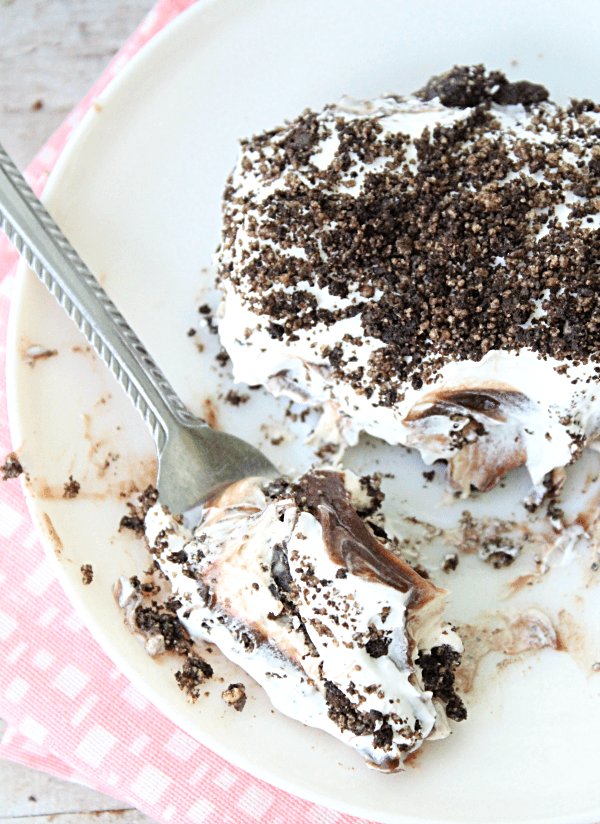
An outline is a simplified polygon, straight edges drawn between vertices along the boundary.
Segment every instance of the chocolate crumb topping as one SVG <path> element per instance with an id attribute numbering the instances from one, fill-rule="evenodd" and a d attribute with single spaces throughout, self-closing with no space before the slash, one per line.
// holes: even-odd
<path id="1" fill-rule="evenodd" d="M 225 193 L 223 239 L 219 277 L 241 295 L 249 308 L 266 319 L 263 326 L 273 338 L 293 344 L 299 333 L 358 315 L 363 333 L 354 340 L 330 340 L 322 353 L 335 379 L 343 379 L 377 405 L 391 407 L 401 401 L 408 385 L 419 388 L 452 359 L 480 361 L 490 350 L 518 351 L 525 347 L 544 357 L 583 363 L 600 361 L 600 230 L 594 221 L 600 214 L 600 108 L 590 101 L 573 101 L 567 110 L 547 102 L 548 92 L 543 86 L 525 81 L 511 82 L 499 71 L 486 72 L 481 65 L 457 67 L 431 80 L 416 94 L 425 110 L 436 111 L 437 104 L 464 110 L 453 120 L 441 109 L 438 123 L 415 137 L 387 128 L 389 113 L 415 110 L 415 100 L 390 97 L 357 115 L 334 105 L 318 115 L 309 111 L 293 122 L 242 143 L 241 173 L 250 188 L 232 177 Z M 366 365 L 357 366 L 349 351 L 368 337 L 378 342 Z M 519 129 L 506 124 L 497 107 L 519 105 L 528 111 L 512 111 Z M 314 295 L 315 289 L 339 300 L 325 309 Z M 266 189 L 273 181 L 283 179 L 286 185 Z M 323 162 L 326 145 L 332 160 Z"/>
<path id="2" fill-rule="evenodd" d="M 281 477 L 270 482 L 263 487 L 263 491 L 267 499 L 275 501 L 292 495 L 293 493 L 293 484 L 288 479 Z"/>
<path id="3" fill-rule="evenodd" d="M 80 570 L 82 574 L 82 583 L 85 585 L 91 585 L 93 578 L 93 569 L 92 565 L 88 564 L 83 564 L 85 565 L 81 565 Z"/>
<path id="4" fill-rule="evenodd" d="M 328 716 L 342 730 L 348 730 L 356 735 L 366 735 L 371 734 L 375 731 L 377 723 L 381 717 L 381 713 L 374 711 L 363 713 L 358 710 L 349 699 L 333 682 L 325 680 L 326 692 L 326 702 L 328 706 Z"/>
<path id="5" fill-rule="evenodd" d="M 500 72 L 492 72 L 486 76 L 484 66 L 480 64 L 475 66 L 455 66 L 447 72 L 432 77 L 423 88 L 416 92 L 415 96 L 424 101 L 428 101 L 437 97 L 444 106 L 464 109 L 491 102 L 495 93 L 503 83 L 507 83 L 506 77 Z"/>
<path id="6" fill-rule="evenodd" d="M 208 330 L 211 334 L 218 334 L 218 328 L 216 323 L 214 320 L 213 312 L 211 308 L 208 304 L 204 304 L 197 308 L 200 315 L 201 315 L 206 323 Z"/>
<path id="7" fill-rule="evenodd" d="M 366 642 L 365 649 L 369 655 L 374 658 L 378 658 L 387 655 L 389 646 L 391 642 L 391 638 L 381 636 L 373 635 L 367 643 Z"/>
<path id="8" fill-rule="evenodd" d="M 514 105 L 521 104 L 526 107 L 546 101 L 549 97 L 548 91 L 544 86 L 526 81 L 518 81 L 516 82 L 508 82 L 501 84 L 499 88 L 493 96 L 493 101 L 500 105 Z"/>
<path id="9" fill-rule="evenodd" d="M 425 102 L 437 97 L 444 106 L 465 109 L 495 102 L 500 105 L 513 105 L 520 104 L 527 106 L 548 100 L 549 95 L 547 89 L 541 85 L 525 81 L 510 82 L 502 72 L 494 71 L 486 74 L 483 64 L 472 66 L 456 66 L 448 72 L 432 77 L 422 89 L 414 95 Z"/>
<path id="10" fill-rule="evenodd" d="M 373 739 L 375 748 L 379 748 L 385 750 L 390 750 L 393 740 L 393 728 L 385 721 L 380 728 L 375 733 Z"/>
<path id="11" fill-rule="evenodd" d="M 446 715 L 453 720 L 458 721 L 466 719 L 467 711 L 462 699 L 456 694 L 454 685 L 455 677 L 454 672 L 460 661 L 460 653 L 447 644 L 443 644 L 432 648 L 429 654 L 421 651 L 416 661 L 417 665 L 421 667 L 424 686 L 446 705 Z"/>

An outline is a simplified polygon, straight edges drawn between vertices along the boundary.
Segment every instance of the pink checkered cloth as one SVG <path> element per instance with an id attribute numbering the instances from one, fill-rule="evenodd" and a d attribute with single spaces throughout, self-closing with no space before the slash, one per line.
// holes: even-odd
<path id="1" fill-rule="evenodd" d="M 284 793 L 234 767 L 186 735 L 139 694 L 93 641 L 72 608 L 56 579 L 34 532 L 18 481 L 0 483 L 0 715 L 9 725 L 0 746 L 0 756 L 64 778 L 78 780 L 137 807 L 159 821 L 180 824 L 262 822 L 272 824 L 311 822 L 315 824 L 357 824 L 358 819 L 327 810 Z M 160 0 L 93 88 L 27 169 L 28 179 L 38 196 L 69 135 L 98 94 L 141 47 L 167 23 L 192 4 L 195 0 Z M 16 256 L 4 237 L 0 243 L 0 345 L 3 351 Z M 11 450 L 5 398 L 5 357 L 0 357 L 0 458 Z"/>

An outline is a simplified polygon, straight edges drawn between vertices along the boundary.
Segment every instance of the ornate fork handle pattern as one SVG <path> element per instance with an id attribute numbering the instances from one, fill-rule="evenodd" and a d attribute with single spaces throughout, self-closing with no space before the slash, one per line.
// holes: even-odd
<path id="1" fill-rule="evenodd" d="M 124 318 L 28 185 L 0 144 L 0 227 L 72 319 L 123 387 L 149 427 L 160 454 L 166 442 L 173 419 L 183 425 L 192 426 L 205 423 L 189 412 Z"/>

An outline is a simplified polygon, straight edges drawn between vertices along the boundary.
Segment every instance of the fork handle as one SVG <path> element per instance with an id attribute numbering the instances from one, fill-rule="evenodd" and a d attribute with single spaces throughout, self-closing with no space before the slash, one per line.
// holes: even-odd
<path id="1" fill-rule="evenodd" d="M 0 228 L 65 310 L 115 376 L 147 424 L 161 454 L 172 427 L 180 425 L 196 426 L 205 423 L 190 413 L 131 328 L 31 189 L 0 144 Z"/>

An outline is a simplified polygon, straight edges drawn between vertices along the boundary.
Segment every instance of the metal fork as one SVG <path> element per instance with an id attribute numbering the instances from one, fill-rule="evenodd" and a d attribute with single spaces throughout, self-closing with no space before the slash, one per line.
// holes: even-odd
<path id="1" fill-rule="evenodd" d="M 190 525 L 198 520 L 201 506 L 215 492 L 241 479 L 256 476 L 275 478 L 281 474 L 260 451 L 235 436 L 212 429 L 188 410 L 128 324 L 34 193 L 0 144 L 0 227 L 32 269 L 55 297 L 117 379 L 149 427 L 158 450 L 158 469 L 157 486 L 160 502 L 177 514 L 183 514 Z"/>

